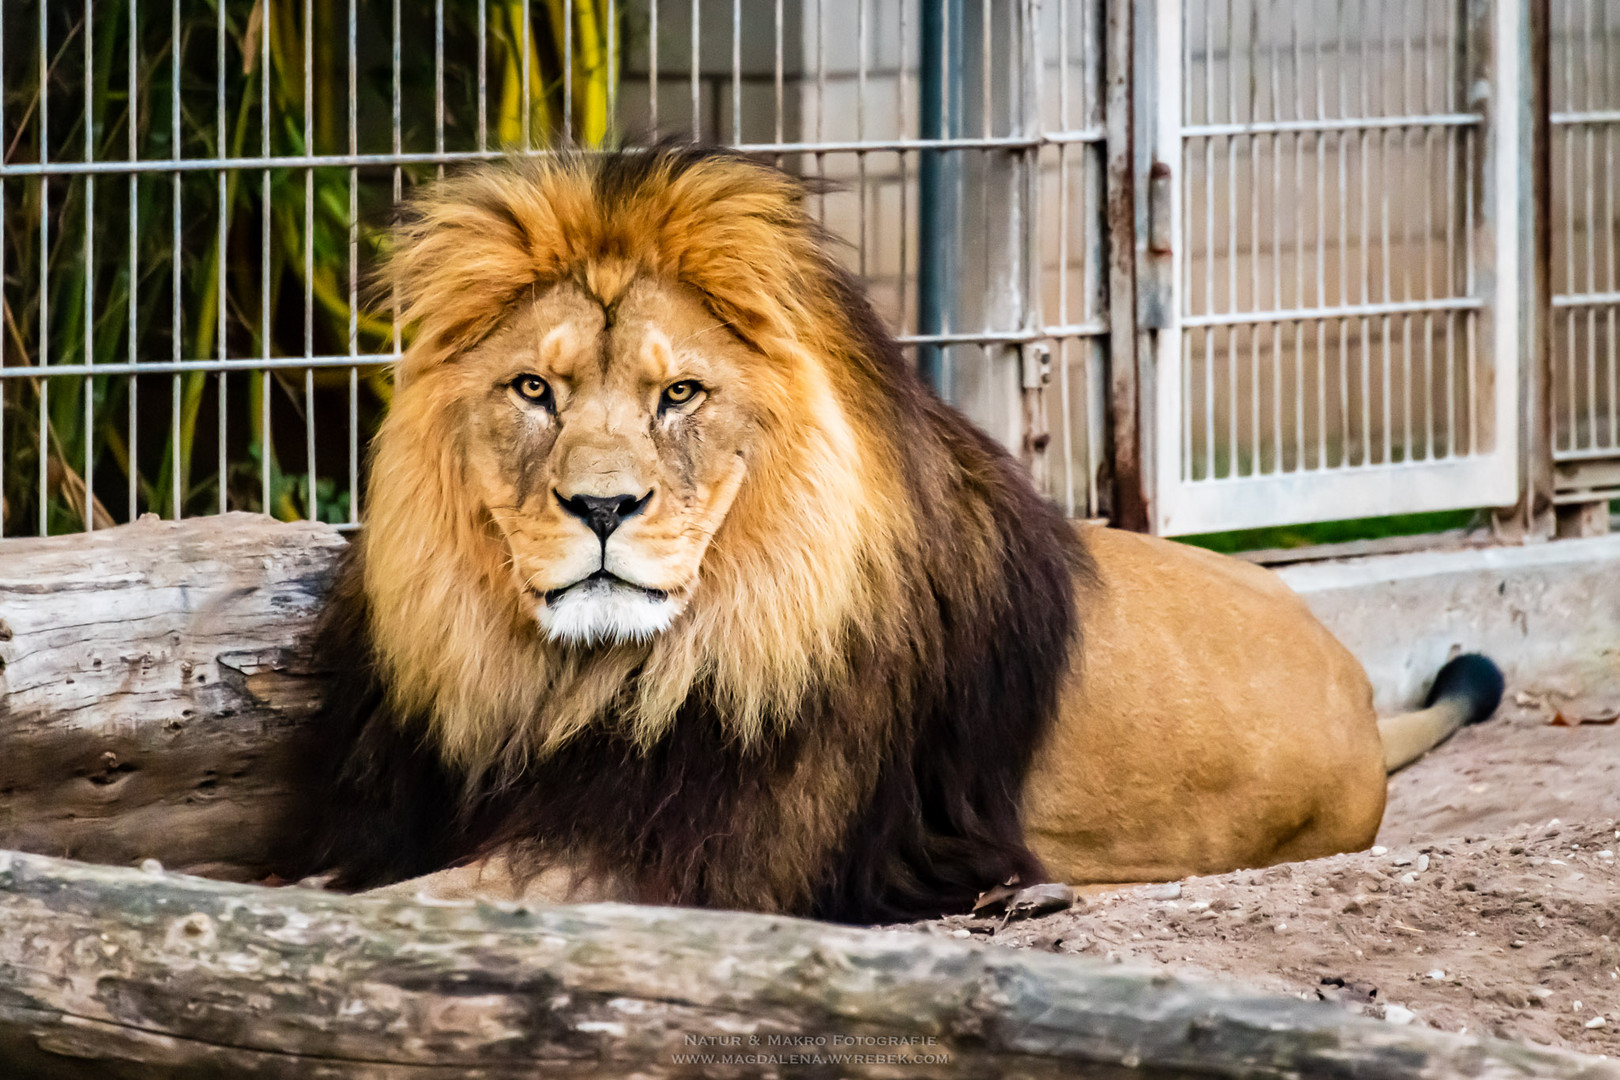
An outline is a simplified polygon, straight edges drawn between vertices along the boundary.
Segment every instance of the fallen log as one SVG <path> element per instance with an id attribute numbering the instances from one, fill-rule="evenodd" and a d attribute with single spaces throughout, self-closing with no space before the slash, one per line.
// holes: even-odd
<path id="1" fill-rule="evenodd" d="M 148 857 L 209 876 L 249 881 L 264 876 L 281 844 L 298 763 L 297 733 L 317 704 L 326 677 L 309 653 L 308 637 L 345 539 L 327 525 L 279 523 L 262 515 L 235 514 L 178 522 L 153 519 L 89 534 L 0 541 L 0 847 L 127 865 Z"/>
<path id="2" fill-rule="evenodd" d="M 215 882 L 158 871 L 103 867 L 18 853 L 0 853 L 0 1055 L 9 1076 L 230 1077 L 643 1077 L 822 1076 L 943 1078 L 1000 1076 L 1267 1077 L 1620 1077 L 1615 1064 L 1561 1052 L 1387 1024 L 1328 1005 L 1197 984 L 1063 955 L 1035 954 L 912 933 L 861 930 L 781 917 L 617 905 L 521 908 L 417 903 Z"/>

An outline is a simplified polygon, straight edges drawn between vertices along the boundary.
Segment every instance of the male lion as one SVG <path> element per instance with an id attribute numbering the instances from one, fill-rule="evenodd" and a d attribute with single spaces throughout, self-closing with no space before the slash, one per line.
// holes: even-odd
<path id="1" fill-rule="evenodd" d="M 1067 522 L 1005 451 L 926 391 L 806 211 L 804 186 L 786 174 L 725 152 L 667 147 L 480 167 L 430 189 L 409 207 L 386 277 L 414 330 L 372 458 L 365 523 L 338 580 L 321 647 L 343 673 L 325 706 L 323 827 L 305 870 L 334 871 L 339 887 L 374 887 L 457 866 L 428 889 L 524 887 L 536 895 L 724 906 L 866 922 L 962 911 L 986 888 L 1014 879 L 1089 882 L 1166 879 L 1358 849 L 1372 841 L 1385 803 L 1385 772 L 1495 707 L 1501 677 L 1477 657 L 1448 668 L 1431 710 L 1378 724 L 1364 671 L 1267 570 L 1158 539 Z"/>

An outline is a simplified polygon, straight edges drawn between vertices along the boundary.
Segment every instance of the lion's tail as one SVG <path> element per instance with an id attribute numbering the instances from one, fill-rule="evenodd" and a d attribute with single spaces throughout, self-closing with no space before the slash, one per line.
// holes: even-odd
<path id="1" fill-rule="evenodd" d="M 1505 684 L 1502 672 L 1489 658 L 1478 654 L 1465 654 L 1450 660 L 1439 671 L 1422 709 L 1380 720 L 1379 725 L 1387 772 L 1393 772 L 1409 764 L 1449 737 L 1462 726 L 1482 722 L 1493 714 L 1502 698 Z"/>

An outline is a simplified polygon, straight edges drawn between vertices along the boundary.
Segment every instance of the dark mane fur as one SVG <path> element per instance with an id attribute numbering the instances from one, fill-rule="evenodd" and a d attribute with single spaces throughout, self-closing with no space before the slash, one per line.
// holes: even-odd
<path id="1" fill-rule="evenodd" d="M 531 868 L 566 857 L 618 876 L 645 902 L 786 909 L 839 921 L 870 922 L 930 916 L 967 909 L 981 891 L 1012 878 L 1036 880 L 1042 871 L 1023 840 L 1019 801 L 1031 761 L 1050 724 L 1079 639 L 1077 583 L 1089 581 L 1092 566 L 1071 523 L 1035 491 L 1019 462 L 927 391 L 854 282 L 828 256 L 818 270 L 835 290 L 858 351 L 854 380 L 873 412 L 897 436 L 920 547 L 905 560 L 904 604 L 893 640 L 862 634 L 850 642 L 848 678 L 828 679 L 773 736 L 746 746 L 728 736 L 701 684 L 660 743 L 643 752 L 610 723 L 597 724 L 515 776 L 461 776 L 439 760 L 423 718 L 390 715 L 371 653 L 357 548 L 344 562 L 318 648 L 340 672 L 321 713 L 319 821 L 307 857 L 290 872 L 337 870 L 343 887 L 375 886 L 452 865 L 498 847 L 517 852 Z M 850 779 L 860 793 L 839 816 L 816 865 L 802 867 L 792 888 L 764 883 L 780 831 L 808 808 L 835 806 L 822 796 L 831 775 Z M 651 153 L 612 155 L 597 180 L 602 199 L 633 186 L 654 158 L 699 162 L 702 153 L 665 147 Z M 963 558 L 963 536 L 988 537 L 989 563 Z"/>

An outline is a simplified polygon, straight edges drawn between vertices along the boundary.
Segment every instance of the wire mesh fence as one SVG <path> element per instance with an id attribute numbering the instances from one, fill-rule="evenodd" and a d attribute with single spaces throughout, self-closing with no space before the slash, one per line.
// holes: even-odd
<path id="1" fill-rule="evenodd" d="M 920 73 L 925 0 L 646 0 L 348 0 L 5 1 L 0 9 L 4 335 L 0 366 L 0 529 L 12 534 L 100 527 L 150 511 L 170 517 L 240 508 L 354 525 L 360 514 L 365 441 L 391 394 L 384 363 L 400 349 L 402 331 L 365 287 L 394 202 L 410 187 L 467 162 L 568 143 L 586 146 L 679 133 L 765 155 L 790 170 L 834 181 L 815 206 L 907 346 L 933 349 L 947 386 L 1004 438 L 1017 439 L 1017 388 L 1004 353 L 1038 337 L 1056 342 L 1063 390 L 1061 496 L 1075 513 L 1097 512 L 1098 408 L 1086 395 L 1098 378 L 1100 321 L 1097 5 L 949 1 L 939 11 L 949 64 L 930 138 L 919 127 L 931 85 Z M 1057 224 L 1039 243 L 1054 325 L 1034 318 L 1035 302 L 996 306 L 998 279 L 1035 235 L 1010 236 L 983 160 L 1038 155 Z M 959 199 L 952 243 L 997 253 L 953 268 L 952 304 L 918 333 L 919 184 L 948 157 L 955 191 L 978 187 L 979 201 Z M 1038 53 L 1018 51 L 1038 28 Z"/>
<path id="2" fill-rule="evenodd" d="M 387 368 L 407 332 L 367 289 L 394 203 L 413 186 L 480 159 L 676 134 L 731 145 L 832 185 L 812 203 L 890 326 L 946 396 L 1027 458 L 1054 497 L 1076 517 L 1113 511 L 1121 330 L 1109 297 L 1125 253 L 1108 247 L 1111 226 L 1150 248 L 1153 218 L 1143 170 L 1152 140 L 1172 139 L 1174 278 L 1165 285 L 1178 352 L 1143 363 L 1138 394 L 1173 380 L 1173 408 L 1144 408 L 1144 446 L 1160 438 L 1159 487 L 1208 488 L 1199 512 L 1161 531 L 1372 514 L 1483 495 L 1487 488 L 1417 466 L 1494 462 L 1503 451 L 1501 367 L 1488 334 L 1503 313 L 1479 224 L 1494 182 L 1485 177 L 1490 18 L 1526 0 L 337 0 L 0 0 L 0 534 L 96 529 L 150 512 L 172 517 L 242 508 L 351 526 L 361 520 L 366 441 L 392 394 Z M 1553 192 L 1555 309 L 1552 362 L 1561 499 L 1620 491 L 1613 147 L 1620 89 L 1617 0 L 1553 0 Z M 1126 13 L 1140 21 L 1127 86 L 1107 82 L 1105 40 Z M 1145 279 L 1135 329 L 1152 331 L 1153 284 Z M 1173 97 L 1174 129 L 1154 130 L 1165 95 Z M 1334 478 L 1374 477 L 1347 497 Z"/>

